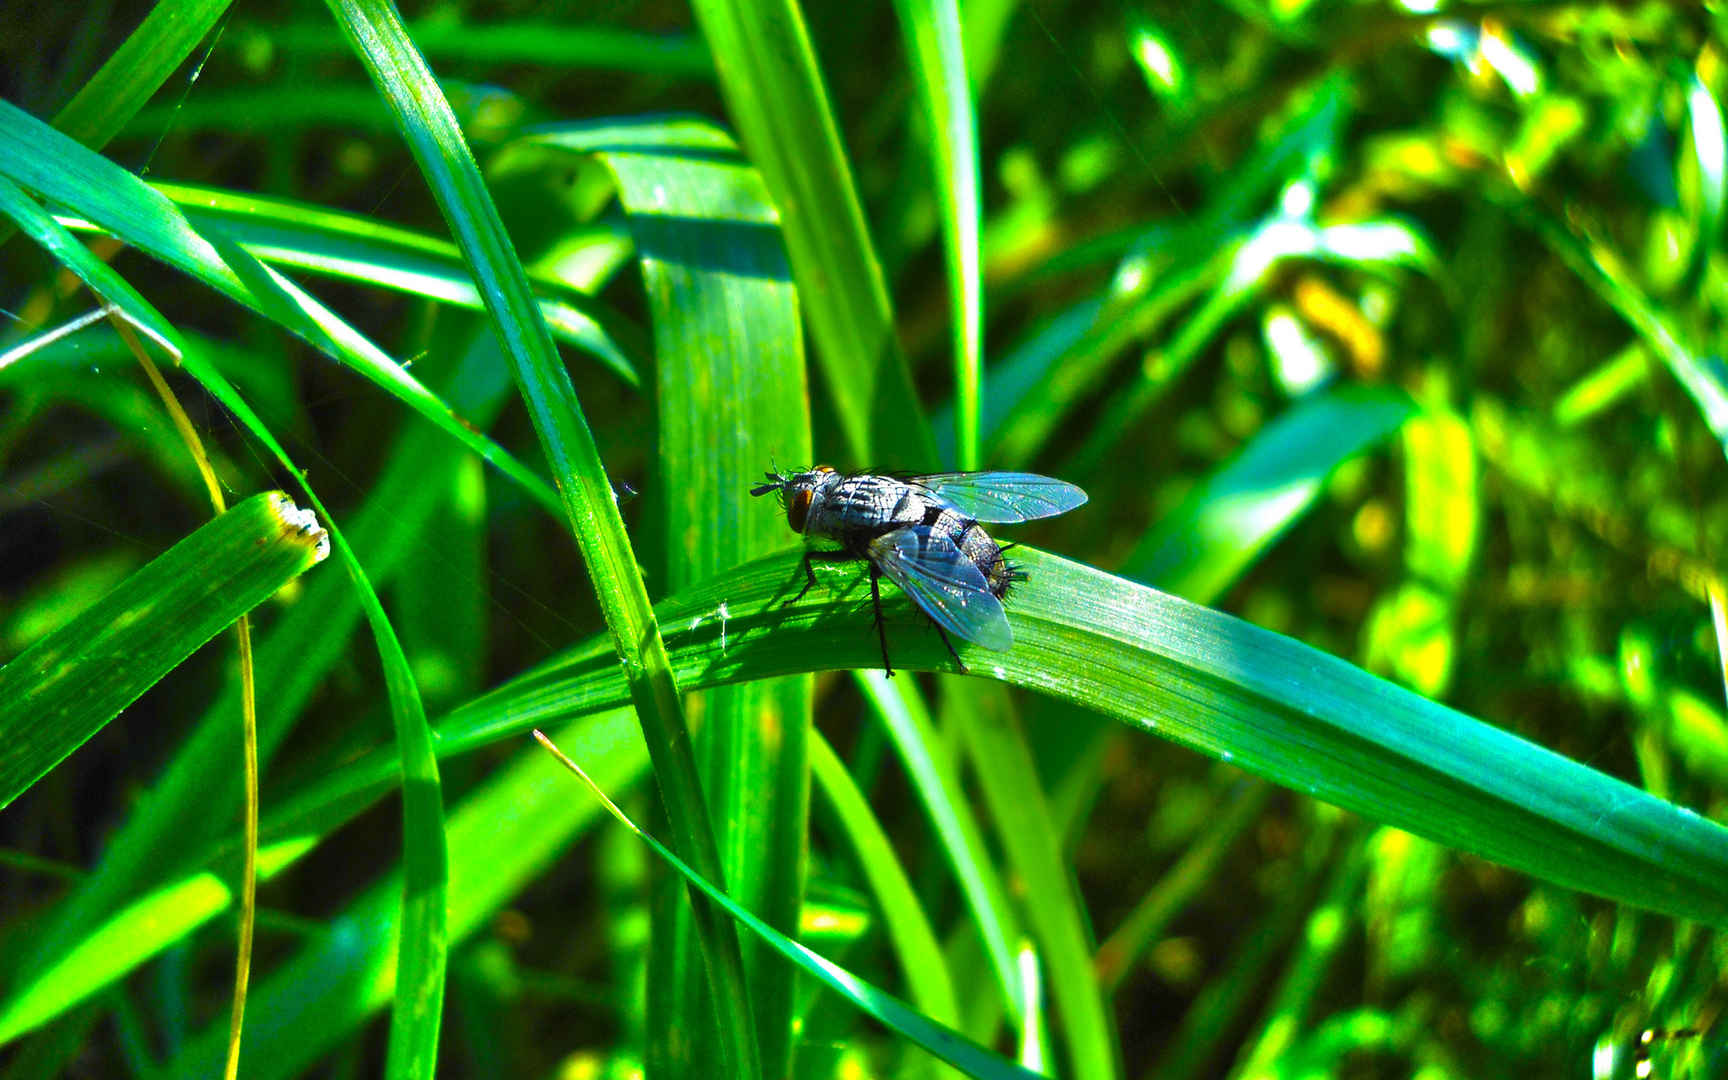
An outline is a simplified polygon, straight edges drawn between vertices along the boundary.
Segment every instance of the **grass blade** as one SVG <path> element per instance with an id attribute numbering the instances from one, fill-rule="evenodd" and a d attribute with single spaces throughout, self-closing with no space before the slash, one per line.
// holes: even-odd
<path id="1" fill-rule="evenodd" d="M 953 328 L 955 467 L 966 471 L 979 468 L 984 305 L 981 254 L 981 202 L 976 123 L 961 36 L 960 14 L 955 0 L 898 0 L 896 7 L 927 128 L 931 161 L 935 162 L 935 191 L 943 222 L 943 244 L 948 273 Z"/>
<path id="2" fill-rule="evenodd" d="M 928 469 L 936 452 L 895 331 L 889 296 L 803 20 L 795 0 L 701 0 L 693 6 L 715 60 L 731 118 L 780 211 L 788 254 L 817 346 L 817 357 L 835 406 L 843 450 L 853 463 Z"/>
<path id="3" fill-rule="evenodd" d="M 132 575 L 87 610 L 0 668 L 0 807 L 4 807 L 214 635 L 324 557 L 330 548 L 327 535 L 311 515 L 298 509 L 281 493 L 262 493 L 244 501 L 191 534 Z"/>

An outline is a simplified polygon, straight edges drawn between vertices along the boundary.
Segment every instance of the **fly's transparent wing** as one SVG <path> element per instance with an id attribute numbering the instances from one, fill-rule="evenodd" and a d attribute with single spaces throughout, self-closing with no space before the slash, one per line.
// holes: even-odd
<path id="1" fill-rule="evenodd" d="M 966 472 L 912 477 L 909 481 L 924 487 L 971 519 L 987 523 L 1012 523 L 1054 516 L 1086 504 L 1086 492 L 1073 484 L 1037 474 L 1010 472 Z"/>
<path id="2" fill-rule="evenodd" d="M 870 541 L 868 552 L 870 559 L 944 629 L 992 650 L 1005 651 L 1012 646 L 1012 633 L 1000 600 L 990 592 L 984 575 L 951 540 L 923 525 L 897 529 Z"/>

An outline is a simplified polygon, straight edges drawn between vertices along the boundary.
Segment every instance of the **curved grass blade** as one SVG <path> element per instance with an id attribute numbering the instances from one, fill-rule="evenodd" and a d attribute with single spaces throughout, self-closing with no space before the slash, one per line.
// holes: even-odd
<path id="1" fill-rule="evenodd" d="M 128 578 L 85 611 L 0 668 L 0 808 L 9 803 L 214 635 L 327 555 L 330 540 L 314 518 L 277 491 L 255 495 L 201 527 Z"/>
<path id="2" fill-rule="evenodd" d="M 564 366 L 535 307 L 527 279 L 446 99 L 402 26 L 394 6 L 384 0 L 329 0 L 330 8 L 387 101 L 475 277 L 557 482 L 563 507 L 581 549 L 617 655 L 624 667 L 677 844 L 709 876 L 720 877 L 722 866 L 671 667 L 610 482 Z M 693 905 L 720 1019 L 722 1055 L 739 1075 L 760 1074 L 759 1048 L 747 996 L 737 929 L 700 901 Z"/>
<path id="3" fill-rule="evenodd" d="M 1098 711 L 1321 800 L 1574 889 L 1671 915 L 1728 926 L 1728 829 L 1507 732 L 1407 691 L 1328 654 L 1230 616 L 1023 545 L 1014 554 L 1033 576 L 1014 596 L 1015 648 L 1002 654 L 959 645 L 974 674 L 1033 689 Z M 680 681 L 692 689 L 809 670 L 868 668 L 878 663 L 868 589 L 818 590 L 788 605 L 802 574 L 800 554 L 786 552 L 746 565 L 662 602 L 659 607 Z M 621 706 L 627 693 L 603 640 L 595 640 L 452 713 L 438 726 L 440 756 L 466 752 L 563 716 Z M 885 596 L 883 613 L 908 669 L 948 670 L 948 654 L 909 601 Z M 339 771 L 302 795 L 296 815 L 309 815 L 331 800 L 360 798 L 392 775 L 387 754 L 380 753 Z M 724 648 L 712 614 L 723 601 L 730 611 Z"/>
<path id="4" fill-rule="evenodd" d="M 1016 647 L 1006 654 L 959 645 L 974 674 L 1034 689 L 1094 709 L 1317 798 L 1565 886 L 1670 914 L 1728 926 L 1728 830 L 1560 755 L 1393 685 L 1323 652 L 1223 614 L 1025 546 L 1015 550 L 1032 577 L 1011 605 Z M 752 563 L 663 602 L 660 608 L 681 682 L 693 688 L 798 671 L 874 666 L 868 588 L 815 590 L 795 604 L 784 604 L 801 575 L 799 554 L 785 553 Z M 613 707 L 624 690 L 594 643 L 452 714 L 439 728 L 441 753 L 491 742 L 564 710 Z M 948 670 L 945 651 L 908 601 L 884 599 L 884 616 L 909 669 Z M 725 650 L 716 626 L 702 618 L 724 601 L 730 612 Z"/>
<path id="5" fill-rule="evenodd" d="M 351 367 L 417 411 L 500 470 L 547 507 L 556 506 L 556 498 L 547 485 L 496 444 L 475 430 L 380 349 L 287 278 L 256 260 L 232 239 L 213 231 L 199 233 L 168 199 L 119 166 L 89 151 L 6 101 L 0 101 L 0 175 L 72 212 L 157 259 L 162 260 L 299 335 L 321 351 Z"/>
<path id="6" fill-rule="evenodd" d="M 874 250 L 801 12 L 793 0 L 699 0 L 693 7 L 714 56 L 730 116 L 781 213 L 786 247 L 817 347 L 816 355 L 834 403 L 844 450 L 851 461 L 886 467 L 929 468 L 936 450 L 896 334 L 886 282 Z"/>
<path id="7" fill-rule="evenodd" d="M 999 1058 L 952 1029 L 935 1022 L 890 995 L 776 931 L 694 871 L 665 846 L 635 825 L 568 756 L 536 729 L 535 737 L 590 788 L 614 819 L 641 838 L 667 864 L 775 950 L 862 1011 L 920 1045 L 934 1055 L 976 1077 L 1028 1080 L 1040 1075 Z"/>

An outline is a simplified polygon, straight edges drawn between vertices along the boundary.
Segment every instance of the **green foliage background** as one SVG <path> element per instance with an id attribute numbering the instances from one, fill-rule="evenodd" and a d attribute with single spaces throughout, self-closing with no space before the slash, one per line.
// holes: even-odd
<path id="1" fill-rule="evenodd" d="M 631 4 L 555 15 L 529 4 L 298 3 L 281 9 L 169 0 L 154 5 L 0 7 L 0 641 L 0 741 L 9 803 L 0 809 L 0 1059 L 12 1075 L 213 1076 L 223 1055 L 239 854 L 239 709 L 231 639 L 210 629 L 250 607 L 259 630 L 262 907 L 241 1075 L 635 1076 L 1025 1075 L 1090 1077 L 1631 1075 L 1642 1053 L 1666 1076 L 1718 1075 L 1728 881 L 1722 544 L 1727 410 L 1723 15 L 1691 4 L 1161 3 Z M 1032 577 L 1010 601 L 1015 651 L 964 650 L 966 678 L 903 598 L 889 603 L 897 679 L 883 679 L 858 571 L 832 568 L 797 605 L 795 537 L 749 486 L 766 467 L 1034 469 L 1084 486 L 1084 509 L 1013 532 Z M 252 607 L 308 563 L 288 557 L 235 583 L 258 521 L 209 517 L 201 480 L 121 339 L 104 323 L 56 336 L 96 293 L 143 330 L 207 443 L 231 502 L 275 487 L 320 504 L 339 557 Z M 537 725 L 690 865 L 772 925 L 873 984 L 831 992 L 682 882 L 525 737 Z M 125 627 L 170 660 L 118 664 L 104 628 Z"/>

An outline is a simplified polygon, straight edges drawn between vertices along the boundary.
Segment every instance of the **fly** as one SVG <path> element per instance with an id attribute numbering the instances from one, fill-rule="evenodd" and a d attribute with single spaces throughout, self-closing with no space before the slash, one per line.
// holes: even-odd
<path id="1" fill-rule="evenodd" d="M 1006 651 L 1012 646 L 1012 633 L 1002 603 L 1014 582 L 1026 579 L 979 523 L 1015 523 L 1057 515 L 1084 504 L 1088 496 L 1075 485 L 1036 474 L 1005 472 L 952 473 L 902 477 L 870 474 L 842 474 L 825 465 L 788 476 L 769 471 L 751 495 L 779 492 L 790 526 L 805 537 L 838 543 L 838 550 L 806 549 L 803 565 L 806 581 L 793 603 L 815 584 L 813 561 L 867 561 L 884 670 L 893 675 L 880 608 L 879 579 L 886 574 L 931 618 L 960 671 L 965 672 L 948 632 L 993 650 Z"/>

